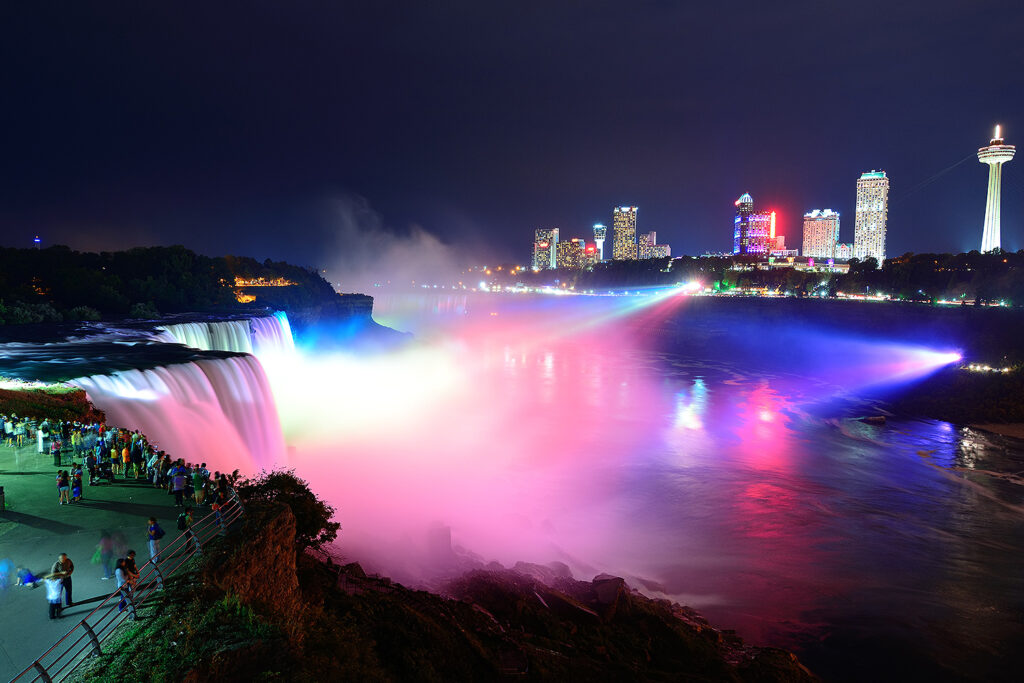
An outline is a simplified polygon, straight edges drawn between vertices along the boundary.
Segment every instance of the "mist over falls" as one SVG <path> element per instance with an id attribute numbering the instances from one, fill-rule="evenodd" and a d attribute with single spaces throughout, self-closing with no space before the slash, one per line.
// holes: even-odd
<path id="1" fill-rule="evenodd" d="M 878 410 L 857 395 L 868 387 L 911 382 L 952 361 L 954 345 L 914 343 L 893 335 L 857 336 L 825 323 L 835 308 L 820 308 L 820 322 L 758 324 L 735 312 L 696 315 L 698 307 L 717 303 L 655 293 L 647 297 L 382 296 L 377 299 L 376 319 L 416 335 L 416 342 L 383 352 L 293 349 L 284 317 L 162 325 L 158 335 L 169 350 L 196 344 L 194 360 L 77 380 L 114 422 L 138 427 L 169 452 L 222 469 L 250 471 L 286 463 L 337 509 L 342 528 L 337 553 L 413 586 L 456 574 L 474 563 L 561 562 L 585 580 L 602 571 L 624 576 L 636 587 L 698 607 L 715 623 L 759 643 L 791 647 L 820 671 L 824 637 L 842 635 L 852 652 L 882 631 L 907 656 L 952 659 L 970 654 L 940 651 L 941 637 L 905 626 L 935 617 L 981 633 L 1016 628 L 1017 613 L 976 607 L 1024 599 L 1021 579 L 1008 563 L 1024 549 L 1018 509 L 1006 503 L 1019 485 L 999 474 L 1024 468 L 1021 453 L 975 432 L 934 421 L 892 418 L 880 427 L 852 419 Z"/>

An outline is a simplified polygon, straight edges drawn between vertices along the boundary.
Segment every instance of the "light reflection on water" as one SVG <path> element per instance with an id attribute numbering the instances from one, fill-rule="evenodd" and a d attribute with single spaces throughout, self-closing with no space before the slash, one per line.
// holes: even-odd
<path id="1" fill-rule="evenodd" d="M 433 432 L 417 434 L 439 477 L 455 482 L 444 494 L 458 499 L 459 490 L 491 486 L 492 529 L 518 557 L 505 556 L 464 518 L 483 503 L 477 494 L 462 507 L 450 500 L 436 510 L 428 497 L 415 501 L 451 528 L 453 539 L 489 558 L 575 561 L 574 567 L 624 574 L 650 594 L 663 594 L 701 609 L 717 626 L 735 628 L 752 642 L 795 648 L 813 670 L 835 679 L 946 677 L 999 678 L 1012 671 L 1022 637 L 1024 593 L 1020 560 L 1024 546 L 1021 499 L 1024 462 L 1019 444 L 936 421 L 892 417 L 883 426 L 850 419 L 866 410 L 864 403 L 827 401 L 840 390 L 827 375 L 808 376 L 743 366 L 735 359 L 691 355 L 685 342 L 670 352 L 650 348 L 623 328 L 571 335 L 560 329 L 574 321 L 564 304 L 444 297 L 432 300 L 379 298 L 375 307 L 377 320 L 431 339 L 459 339 L 459 363 L 477 390 L 438 396 L 439 403 L 422 411 L 457 411 L 488 430 L 459 438 Z M 502 465 L 481 471 L 465 460 L 449 472 L 449 451 L 463 448 Z M 333 445 L 337 458 L 354 457 L 341 445 Z M 517 537 L 528 533 L 544 537 L 544 544 Z M 400 440 L 381 450 L 402 448 Z"/>

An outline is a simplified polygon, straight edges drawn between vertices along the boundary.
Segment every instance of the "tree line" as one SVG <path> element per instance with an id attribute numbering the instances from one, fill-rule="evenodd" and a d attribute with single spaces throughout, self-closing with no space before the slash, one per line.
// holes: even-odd
<path id="1" fill-rule="evenodd" d="M 291 306 L 311 305 L 336 296 L 330 285 L 314 270 L 281 262 L 259 261 L 243 257 L 207 257 L 180 246 L 135 248 L 123 251 L 94 253 L 75 251 L 65 246 L 53 246 L 45 249 L 0 248 L 0 324 L 42 323 L 101 319 L 113 317 L 153 318 L 162 314 L 197 311 L 201 312 L 272 305 L 257 296 L 255 301 L 242 305 L 236 298 L 234 288 L 235 277 L 272 279 L 280 277 L 295 283 L 289 290 L 284 302 Z"/>
<path id="2" fill-rule="evenodd" d="M 823 296 L 881 294 L 908 301 L 970 301 L 982 304 L 1002 301 L 1009 305 L 1024 305 L 1024 250 L 981 254 L 976 251 L 958 254 L 909 253 L 886 260 L 880 269 L 875 258 L 850 260 L 848 273 L 803 271 L 788 267 L 771 267 L 765 262 L 752 261 L 744 257 L 690 257 L 602 262 L 587 272 L 561 269 L 508 274 L 507 268 L 497 272 L 500 284 L 554 285 L 596 291 L 672 285 L 693 282 L 721 291 L 740 290 L 761 290 L 791 296 Z"/>

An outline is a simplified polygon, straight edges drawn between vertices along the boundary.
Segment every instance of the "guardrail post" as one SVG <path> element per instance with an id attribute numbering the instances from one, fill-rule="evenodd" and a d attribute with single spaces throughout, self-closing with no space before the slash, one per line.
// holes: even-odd
<path id="1" fill-rule="evenodd" d="M 33 663 L 33 667 L 36 669 L 39 674 L 39 678 L 45 683 L 52 683 L 52 680 L 49 675 L 45 667 L 44 668 L 38 660 Z"/>
<path id="2" fill-rule="evenodd" d="M 93 657 L 99 657 L 102 653 L 100 643 L 94 631 L 88 623 L 84 620 L 80 623 L 86 631 L 93 645 Z"/>

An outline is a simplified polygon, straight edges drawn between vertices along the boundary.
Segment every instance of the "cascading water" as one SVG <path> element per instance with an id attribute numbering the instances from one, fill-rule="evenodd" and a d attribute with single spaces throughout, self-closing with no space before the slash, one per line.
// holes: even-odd
<path id="1" fill-rule="evenodd" d="M 202 350 L 227 351 L 259 355 L 289 353 L 294 352 L 294 342 L 289 321 L 286 312 L 278 311 L 269 316 L 222 321 L 204 321 L 168 324 L 158 328 L 157 340 L 167 343 L 176 343 Z"/>
<path id="2" fill-rule="evenodd" d="M 264 370 L 255 356 L 240 355 L 228 358 L 201 360 L 143 370 L 131 370 L 79 378 L 70 382 L 85 390 L 93 404 L 105 412 L 110 423 L 141 429 L 158 448 L 190 462 L 204 461 L 214 468 L 230 471 L 237 468 L 250 473 L 283 463 L 284 444 L 277 411 Z"/>
<path id="3" fill-rule="evenodd" d="M 295 346 L 289 321 L 286 312 L 277 311 L 272 316 L 255 318 L 251 319 L 252 327 L 252 352 L 258 356 L 264 356 L 269 353 L 276 354 L 294 352 Z"/>
<path id="4" fill-rule="evenodd" d="M 253 353 L 253 345 L 249 318 L 238 320 L 189 322 L 165 325 L 160 328 L 171 338 L 160 336 L 164 340 L 180 343 L 197 349 L 227 351 L 242 353 Z"/>

